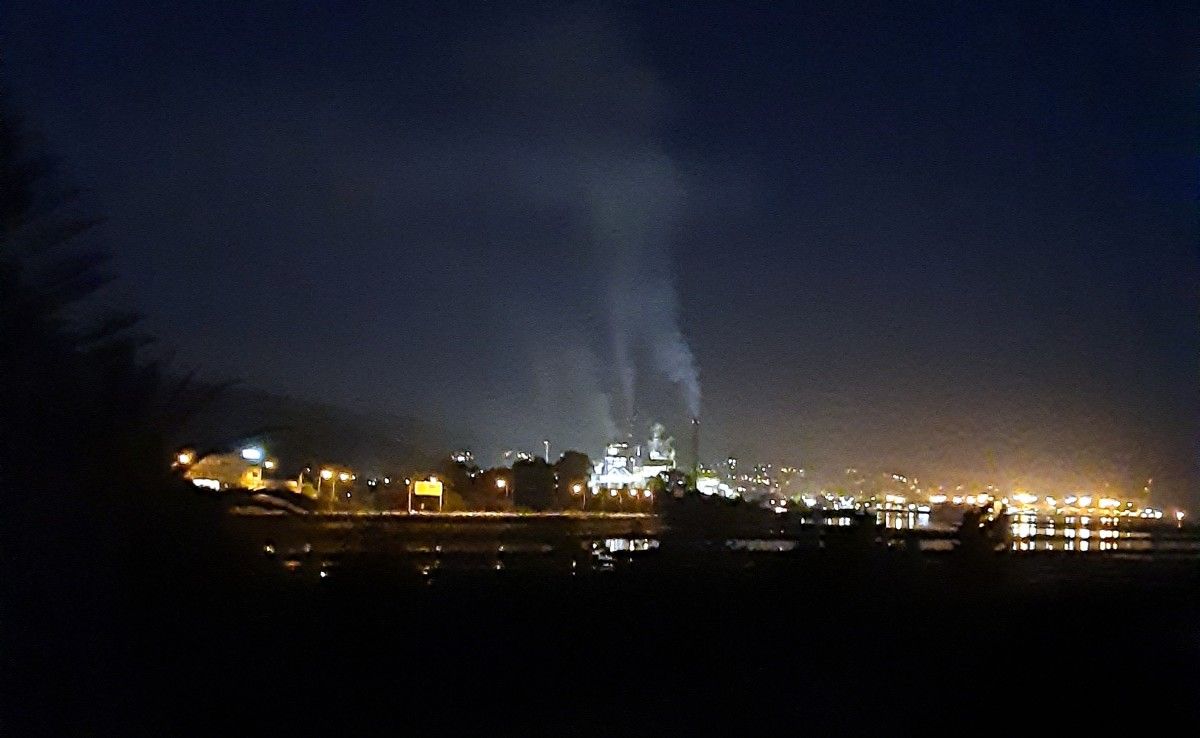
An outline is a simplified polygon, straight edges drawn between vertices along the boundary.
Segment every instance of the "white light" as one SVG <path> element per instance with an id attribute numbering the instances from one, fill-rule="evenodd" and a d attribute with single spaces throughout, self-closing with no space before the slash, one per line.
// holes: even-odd
<path id="1" fill-rule="evenodd" d="M 269 469 L 273 469 L 275 466 L 275 462 L 271 460 L 267 460 L 263 462 L 264 468 Z"/>
<path id="2" fill-rule="evenodd" d="M 217 491 L 221 490 L 221 483 L 215 479 L 198 478 L 191 481 L 195 487 L 210 489 Z"/>
<path id="3" fill-rule="evenodd" d="M 263 459 L 264 453 L 262 449 L 257 447 L 247 447 L 242 449 L 240 453 L 242 458 L 249 461 L 260 461 Z"/>

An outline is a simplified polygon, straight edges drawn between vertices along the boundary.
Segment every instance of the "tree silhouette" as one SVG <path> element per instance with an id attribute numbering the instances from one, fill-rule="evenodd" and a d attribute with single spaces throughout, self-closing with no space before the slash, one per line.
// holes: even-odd
<path id="1" fill-rule="evenodd" d="M 110 279 L 105 251 L 98 247 L 98 220 L 83 213 L 77 192 L 56 184 L 53 166 L 0 90 L 0 490 L 4 512 L 0 519 L 0 609 L 6 624 L 0 649 L 21 681 L 4 687 L 26 716 L 44 722 L 56 715 L 87 714 L 95 719 L 119 700 L 121 688 L 101 675 L 114 664 L 136 658 L 137 631 L 133 623 L 165 617 L 167 594 L 201 590 L 196 585 L 229 569 L 212 565 L 230 552 L 219 545 L 220 507 L 170 473 L 168 434 L 217 388 L 197 389 L 190 377 L 172 378 L 161 359 L 146 358 L 149 341 L 136 314 L 105 308 L 96 294 Z"/>
<path id="2" fill-rule="evenodd" d="M 156 555 L 146 547 L 198 529 L 185 519 L 196 496 L 167 495 L 166 489 L 180 482 L 169 473 L 167 436 L 204 397 L 189 378 L 171 379 L 162 360 L 143 357 L 149 341 L 135 313 L 105 309 L 96 294 L 109 280 L 106 252 L 96 245 L 98 219 L 82 214 L 77 192 L 55 183 L 54 166 L 16 116 L 6 95 L 0 94 L 0 379 L 0 484 L 5 512 L 0 551 L 12 576 L 5 576 L 5 597 L 53 608 L 91 588 L 110 588 L 97 569 L 111 578 L 125 571 L 113 562 Z"/>
<path id="3" fill-rule="evenodd" d="M 580 509 L 584 502 L 584 498 L 588 493 L 587 483 L 591 473 L 591 462 L 588 456 L 581 452 L 573 450 L 565 451 L 554 465 L 556 480 L 556 495 L 555 506 L 561 509 Z M 575 492 L 575 486 L 579 486 L 579 493 Z"/>

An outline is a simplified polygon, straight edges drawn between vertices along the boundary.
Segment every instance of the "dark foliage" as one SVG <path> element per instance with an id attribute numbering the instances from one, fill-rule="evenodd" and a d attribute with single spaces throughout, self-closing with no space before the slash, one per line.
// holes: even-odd
<path id="1" fill-rule="evenodd" d="M 0 615 L 5 619 L 5 651 L 21 676 L 20 684 L 5 684 L 7 694 L 49 694 L 47 684 L 69 690 L 88 679 L 89 665 L 113 656 L 109 634 L 146 593 L 162 586 L 164 568 L 203 570 L 217 518 L 217 506 L 169 474 L 167 435 L 207 394 L 196 390 L 190 377 L 174 378 L 165 369 L 163 360 L 145 356 L 150 339 L 140 331 L 138 315 L 103 308 L 96 293 L 109 281 L 104 251 L 97 247 L 96 220 L 81 213 L 76 192 L 56 186 L 51 163 L 15 115 L 6 98 L 0 97 L 0 492 L 4 511 L 0 541 L 5 576 L 0 577 Z"/>

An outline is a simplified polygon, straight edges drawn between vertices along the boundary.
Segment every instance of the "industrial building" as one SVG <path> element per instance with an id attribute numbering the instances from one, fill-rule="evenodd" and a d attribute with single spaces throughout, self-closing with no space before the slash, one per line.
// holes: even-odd
<path id="1" fill-rule="evenodd" d="M 673 438 L 665 436 L 665 427 L 657 422 L 651 428 L 650 437 L 645 444 L 635 444 L 628 440 L 615 441 L 607 445 L 604 457 L 593 464 L 593 471 L 588 483 L 593 494 L 603 491 L 618 490 L 645 490 L 652 480 L 676 468 L 676 455 Z"/>

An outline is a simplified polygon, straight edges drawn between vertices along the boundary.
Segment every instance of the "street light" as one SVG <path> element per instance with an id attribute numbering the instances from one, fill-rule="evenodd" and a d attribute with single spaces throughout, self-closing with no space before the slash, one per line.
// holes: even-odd
<path id="1" fill-rule="evenodd" d="M 327 481 L 332 479 L 334 475 L 333 471 L 329 469 L 321 469 L 319 475 L 316 492 L 319 499 L 321 489 L 322 481 L 323 480 Z"/>
<path id="2" fill-rule="evenodd" d="M 581 496 L 581 512 L 586 510 L 587 495 L 582 495 L 583 485 L 577 482 L 571 485 L 572 495 Z"/>
<path id="3" fill-rule="evenodd" d="M 192 453 L 184 451 L 177 454 L 176 461 L 181 466 L 186 466 L 192 463 L 193 457 Z"/>

